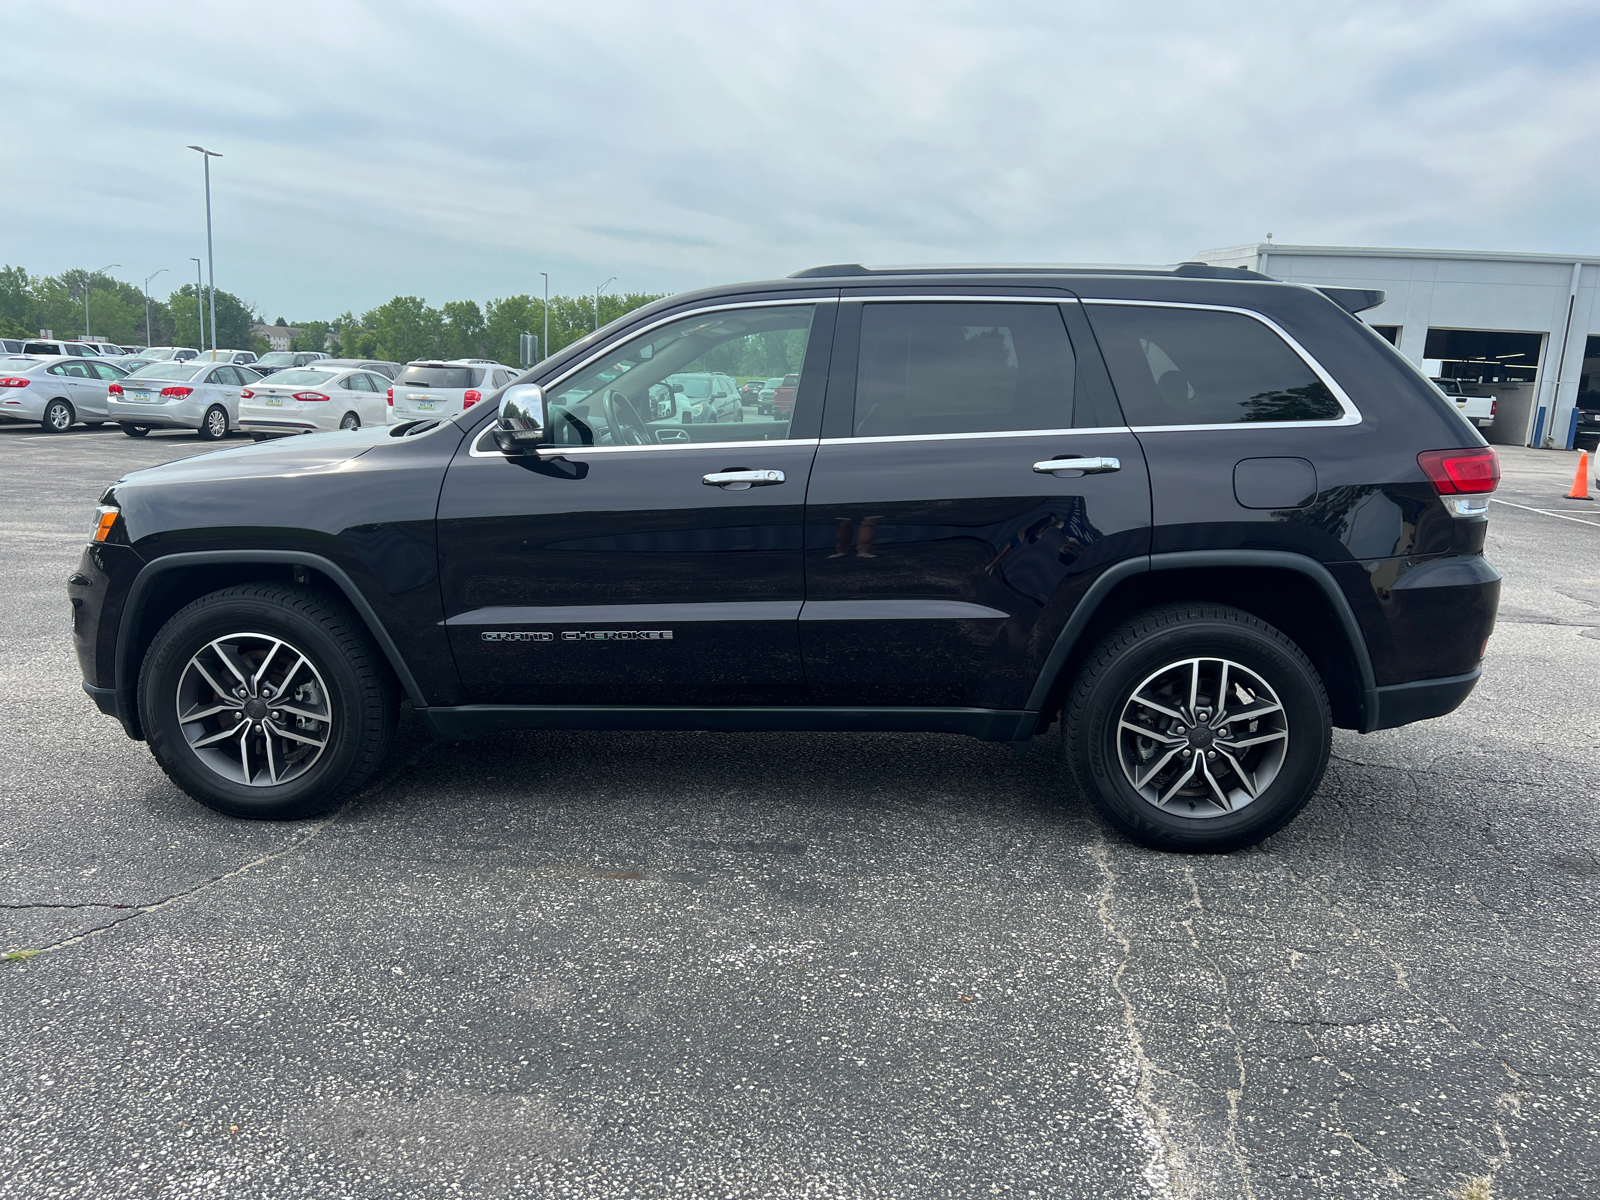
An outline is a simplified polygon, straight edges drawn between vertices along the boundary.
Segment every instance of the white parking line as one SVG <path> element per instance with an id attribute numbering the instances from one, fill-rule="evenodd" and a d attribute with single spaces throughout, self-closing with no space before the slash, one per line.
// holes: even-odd
<path id="1" fill-rule="evenodd" d="M 1496 497 L 1491 497 L 1492 502 L 1501 504 L 1542 515 L 1550 516 L 1575 522 L 1593 527 L 1600 528 L 1600 521 L 1592 521 L 1562 513 L 1539 509 L 1500 499 Z"/>

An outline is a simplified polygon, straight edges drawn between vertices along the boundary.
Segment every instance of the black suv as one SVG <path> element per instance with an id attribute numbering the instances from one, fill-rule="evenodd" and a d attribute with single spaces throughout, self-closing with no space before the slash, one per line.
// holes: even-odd
<path id="1" fill-rule="evenodd" d="M 387 752 L 403 697 L 436 737 L 455 739 L 518 728 L 941 731 L 1024 746 L 1059 719 L 1067 769 L 1107 819 L 1136 839 L 1165 849 L 1222 850 L 1255 842 L 1290 821 L 1320 782 L 1334 725 L 1371 732 L 1451 712 L 1474 687 L 1495 615 L 1500 578 L 1482 555 L 1496 456 L 1428 381 L 1354 316 L 1383 293 L 1280 283 L 1247 271 L 1186 264 L 1166 269 L 813 269 L 789 278 L 679 295 L 626 315 L 459 416 L 233 449 L 131 474 L 108 490 L 69 595 L 86 691 L 191 795 L 226 814 L 275 818 L 323 812 L 361 786 Z M 657 418 L 651 388 L 683 373 L 799 377 L 793 412 L 712 425 Z"/>

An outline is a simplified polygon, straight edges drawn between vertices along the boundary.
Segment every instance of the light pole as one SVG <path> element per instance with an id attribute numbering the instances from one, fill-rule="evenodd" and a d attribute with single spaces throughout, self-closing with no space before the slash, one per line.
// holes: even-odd
<path id="1" fill-rule="evenodd" d="M 197 302 L 199 317 L 199 350 L 203 352 L 205 348 L 205 328 L 204 289 L 201 271 L 201 260 L 196 257 L 190 256 L 192 261 L 196 262 L 197 268 Z"/>
<path id="2" fill-rule="evenodd" d="M 595 326 L 596 332 L 600 328 L 599 311 L 599 298 L 602 291 L 615 281 L 617 277 L 612 277 L 604 283 L 596 288 L 595 299 Z"/>
<path id="3" fill-rule="evenodd" d="M 214 262 L 212 251 L 212 228 L 209 177 L 209 158 L 223 156 L 218 152 L 213 152 L 195 144 L 186 147 L 201 153 L 204 157 L 207 237 L 207 257 L 210 279 L 210 307 L 212 358 L 214 362 L 217 343 L 215 312 L 215 295 Z"/>
<path id="4" fill-rule="evenodd" d="M 549 298 L 549 277 L 547 272 L 539 272 L 544 280 L 544 291 L 543 314 L 544 318 L 543 343 L 543 357 L 548 357 L 550 353 L 549 338 L 549 312 L 548 308 Z"/>
<path id="5" fill-rule="evenodd" d="M 147 349 L 152 343 L 150 309 L 148 286 L 151 281 L 160 274 L 166 272 L 167 268 L 162 268 L 144 280 L 144 286 L 147 330 Z"/>
<path id="6" fill-rule="evenodd" d="M 94 273 L 86 275 L 84 283 L 84 298 L 85 314 L 84 337 L 86 341 L 90 333 L 89 325 L 89 308 L 88 303 L 90 280 L 93 274 L 100 273 L 113 267 L 120 267 L 122 264 L 109 264 Z"/>

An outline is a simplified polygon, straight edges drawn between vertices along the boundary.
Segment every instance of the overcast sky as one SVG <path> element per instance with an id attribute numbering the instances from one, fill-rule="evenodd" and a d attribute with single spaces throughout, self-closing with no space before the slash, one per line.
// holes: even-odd
<path id="1" fill-rule="evenodd" d="M 119 261 L 115 276 L 134 280 L 167 266 L 152 290 L 163 295 L 205 251 L 201 161 L 188 142 L 212 147 L 217 284 L 274 317 L 316 319 L 414 293 L 434 304 L 526 292 L 585 292 L 614 274 L 622 291 L 672 291 L 832 262 L 1174 262 L 1203 249 L 1260 240 L 1596 253 L 1600 170 L 1600 7 L 1592 3 L 1092 3 L 902 3 L 897 0 L 687 0 L 470 3 L 36 3 L 2 0 L 5 180 L 0 190 L 0 259 L 40 274 Z"/>

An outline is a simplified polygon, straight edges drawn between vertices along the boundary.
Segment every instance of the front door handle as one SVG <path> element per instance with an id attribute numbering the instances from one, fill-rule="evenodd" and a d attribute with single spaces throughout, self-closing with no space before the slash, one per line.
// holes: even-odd
<path id="1" fill-rule="evenodd" d="M 702 482 L 707 485 L 720 486 L 727 490 L 744 490 L 756 486 L 769 486 L 783 483 L 785 479 L 784 471 L 765 469 L 759 470 L 736 469 L 703 475 Z"/>
<path id="2" fill-rule="evenodd" d="M 1085 473 L 1100 473 L 1120 470 L 1120 459 L 1113 457 L 1064 457 L 1034 463 L 1032 470 L 1037 473 L 1056 473 L 1069 470 Z"/>

